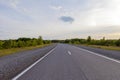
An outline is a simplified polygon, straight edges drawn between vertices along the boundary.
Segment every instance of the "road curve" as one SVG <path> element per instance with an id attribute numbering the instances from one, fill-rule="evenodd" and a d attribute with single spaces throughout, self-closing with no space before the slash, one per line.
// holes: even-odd
<path id="1" fill-rule="evenodd" d="M 120 80 L 120 65 L 119 61 L 118 61 L 101 56 L 100 56 L 95 53 L 93 53 L 84 49 L 83 49 L 73 46 L 65 44 L 58 44 L 54 50 L 49 53 L 50 54 L 46 56 L 35 65 L 33 66 L 27 71 L 16 79 L 13 78 L 13 80 Z"/>

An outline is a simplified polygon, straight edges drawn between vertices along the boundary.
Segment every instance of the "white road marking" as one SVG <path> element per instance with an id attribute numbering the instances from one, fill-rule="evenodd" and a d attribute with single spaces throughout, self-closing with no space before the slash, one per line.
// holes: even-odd
<path id="1" fill-rule="evenodd" d="M 77 48 L 81 50 L 85 51 L 98 56 L 104 58 L 108 60 L 110 60 L 114 62 L 120 63 L 120 61 L 106 56 L 102 55 L 98 53 L 93 52 L 82 48 L 76 47 Z"/>
<path id="2" fill-rule="evenodd" d="M 17 80 L 19 78 L 29 70 L 33 67 L 39 62 L 42 60 L 52 52 L 54 51 L 56 47 L 50 51 L 45 55 L 34 63 L 24 70 L 19 74 L 13 78 L 11 79 L 13 80 Z"/>
<path id="3" fill-rule="evenodd" d="M 72 54 L 69 50 L 68 53 L 70 56 Z"/>

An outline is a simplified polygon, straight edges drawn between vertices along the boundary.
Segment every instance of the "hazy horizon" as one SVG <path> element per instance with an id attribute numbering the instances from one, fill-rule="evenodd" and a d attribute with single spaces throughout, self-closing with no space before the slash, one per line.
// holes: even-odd
<path id="1" fill-rule="evenodd" d="M 93 38 L 98 39 L 102 39 L 100 38 L 105 37 L 108 39 L 119 39 L 120 37 L 120 0 L 41 0 L 0 0 L 0 39 L 16 39 L 20 37 L 29 37 L 31 38 L 41 36 L 45 39 L 62 39 L 81 38 L 87 38 L 87 36 L 91 36 Z"/>

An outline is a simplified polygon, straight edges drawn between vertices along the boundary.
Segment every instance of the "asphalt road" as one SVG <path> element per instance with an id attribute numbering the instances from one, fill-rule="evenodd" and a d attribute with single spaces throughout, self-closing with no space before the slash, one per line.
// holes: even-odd
<path id="1" fill-rule="evenodd" d="M 52 49 L 56 46 L 56 44 L 52 44 L 54 45 L 51 45 L 41 48 L 30 50 L 19 52 L 11 55 L 0 57 L 0 80 L 9 80 L 15 76 L 17 74 L 24 70 L 24 69 L 32 64 L 37 60 L 43 56 Z"/>
<path id="2" fill-rule="evenodd" d="M 111 50 L 107 50 L 98 48 L 94 48 L 86 46 L 77 45 L 77 47 L 89 50 L 90 51 L 103 55 L 107 56 L 108 57 L 120 60 L 120 51 Z"/>
<path id="3" fill-rule="evenodd" d="M 84 49 L 69 45 L 65 44 L 58 44 L 57 46 L 44 57 L 34 65 L 28 68 L 21 73 L 17 75 L 12 79 L 14 80 L 120 80 L 120 62 L 117 60 L 112 59 L 101 55 Z"/>

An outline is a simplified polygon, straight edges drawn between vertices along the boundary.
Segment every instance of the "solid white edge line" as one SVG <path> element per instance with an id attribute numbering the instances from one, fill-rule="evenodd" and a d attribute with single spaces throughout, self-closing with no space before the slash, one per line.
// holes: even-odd
<path id="1" fill-rule="evenodd" d="M 71 55 L 71 53 L 72 52 L 68 51 L 68 54 Z"/>
<path id="2" fill-rule="evenodd" d="M 93 52 L 85 49 L 81 48 L 74 46 L 79 49 L 90 53 L 98 56 L 106 59 L 109 60 L 119 63 L 120 63 L 120 61 L 106 56 L 102 55 L 98 53 Z"/>
<path id="3" fill-rule="evenodd" d="M 54 51 L 56 47 L 54 48 L 48 52 L 48 53 L 38 60 L 31 65 L 27 68 L 24 70 L 19 74 L 13 78 L 11 79 L 13 80 L 17 80 L 19 78 L 29 70 L 33 67 L 39 62 L 42 60 L 52 52 Z"/>

